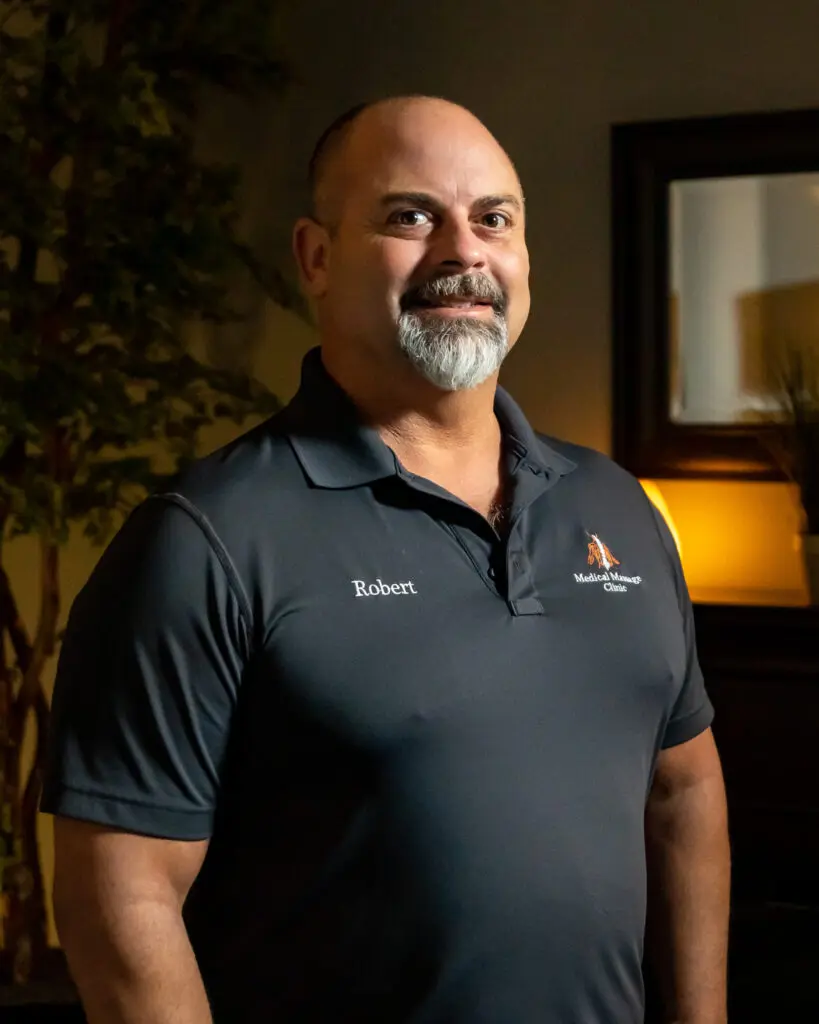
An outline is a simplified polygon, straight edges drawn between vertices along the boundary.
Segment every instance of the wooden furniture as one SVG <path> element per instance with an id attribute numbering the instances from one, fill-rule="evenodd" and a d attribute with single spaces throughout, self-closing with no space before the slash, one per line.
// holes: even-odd
<path id="1" fill-rule="evenodd" d="M 733 909 L 731 967 L 732 1018 L 741 1021 L 816 1019 L 819 1002 L 814 979 L 819 959 L 819 608 L 742 605 L 695 604 L 699 656 L 715 711 L 714 731 L 722 759 L 728 797 L 733 859 Z"/>
<path id="2" fill-rule="evenodd" d="M 699 605 L 695 606 L 699 656 L 716 713 L 714 731 L 721 753 L 729 799 L 734 862 L 735 898 L 745 905 L 770 901 L 819 907 L 819 608 Z"/>

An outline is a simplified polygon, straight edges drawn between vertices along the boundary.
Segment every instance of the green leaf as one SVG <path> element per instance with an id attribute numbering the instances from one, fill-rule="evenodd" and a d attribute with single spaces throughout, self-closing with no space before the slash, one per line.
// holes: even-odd
<path id="1" fill-rule="evenodd" d="M 64 540 L 70 522 L 79 522 L 93 539 L 103 541 L 137 499 L 166 479 L 144 452 L 147 445 L 174 472 L 196 453 L 200 432 L 219 418 L 238 424 L 278 409 L 276 397 L 247 375 L 212 366 L 186 347 L 187 326 L 194 322 L 221 324 L 237 320 L 231 288 L 237 268 L 250 273 L 276 302 L 304 312 L 299 294 L 279 271 L 263 264 L 238 237 L 240 178 L 237 166 L 204 162 L 196 151 L 194 112 L 213 86 L 245 93 L 282 87 L 286 69 L 269 48 L 271 5 L 265 0 L 205 0 L 201 4 L 145 2 L 131 7 L 120 38 L 105 48 L 112 6 L 102 0 L 26 2 L 30 18 L 25 33 L 13 32 L 10 20 L 0 32 L 0 181 L 0 461 L 0 491 L 12 534 L 48 529 Z M 46 456 L 56 445 L 62 454 L 58 464 Z"/>

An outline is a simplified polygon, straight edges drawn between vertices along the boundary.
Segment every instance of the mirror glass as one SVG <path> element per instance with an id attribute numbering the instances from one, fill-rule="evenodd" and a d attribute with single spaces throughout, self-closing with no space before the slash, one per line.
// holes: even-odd
<path id="1" fill-rule="evenodd" d="M 771 417 L 779 411 L 777 372 L 783 353 L 797 351 L 819 360 L 819 172 L 681 180 L 670 183 L 669 323 L 670 419 L 681 424 L 739 425 Z"/>

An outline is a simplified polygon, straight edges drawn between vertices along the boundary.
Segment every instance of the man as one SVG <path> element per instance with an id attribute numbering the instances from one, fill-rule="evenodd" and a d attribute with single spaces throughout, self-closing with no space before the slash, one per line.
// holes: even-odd
<path id="1" fill-rule="evenodd" d="M 147 500 L 115 539 L 72 610 L 56 686 L 54 745 L 43 808 L 57 815 L 55 907 L 60 933 L 92 1024 L 330 1024 L 635 1024 L 643 1018 L 642 964 L 647 862 L 657 895 L 655 950 L 669 980 L 669 1020 L 694 1024 L 724 1023 L 728 861 L 723 786 L 709 726 L 712 714 L 696 661 L 691 611 L 674 543 L 636 481 L 598 453 L 538 437 L 496 381 L 501 362 L 524 328 L 529 306 L 524 197 L 513 164 L 487 130 L 466 110 L 441 100 L 408 97 L 357 109 L 324 134 L 313 160 L 314 211 L 295 228 L 294 248 L 305 287 L 315 304 L 322 348 L 307 356 L 300 393 L 283 413 L 197 465 L 170 493 Z"/>

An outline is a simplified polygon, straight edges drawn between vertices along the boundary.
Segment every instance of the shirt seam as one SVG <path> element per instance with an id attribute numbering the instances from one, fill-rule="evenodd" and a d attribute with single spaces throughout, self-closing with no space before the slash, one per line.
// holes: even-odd
<path id="1" fill-rule="evenodd" d="M 220 564 L 233 593 L 238 602 L 248 644 L 252 646 L 253 626 L 253 618 L 250 602 L 238 572 L 224 544 L 205 513 L 183 495 L 177 492 L 166 492 L 151 496 L 155 499 L 164 500 L 179 507 L 197 524 Z"/>
<path id="2" fill-rule="evenodd" d="M 666 724 L 660 745 L 660 749 L 665 750 L 694 738 L 706 730 L 712 724 L 714 712 L 713 706 L 707 698 L 697 709 L 681 718 L 670 718 Z M 691 723 L 701 723 L 701 727 L 690 733 Z"/>
<path id="3" fill-rule="evenodd" d="M 143 808 L 147 810 L 154 810 L 174 814 L 201 815 L 210 816 L 214 811 L 210 808 L 193 808 L 152 803 L 118 795 L 112 795 L 103 791 L 88 789 L 71 785 L 59 785 L 53 795 L 58 798 L 60 794 L 75 794 L 79 796 L 87 797 L 112 803 Z"/>
<path id="4" fill-rule="evenodd" d="M 481 568 L 469 547 L 459 534 L 458 530 L 450 523 L 444 522 L 445 527 L 451 534 L 462 549 L 473 566 L 479 577 L 491 594 L 497 598 L 500 596 L 498 592 L 492 585 L 490 580 Z"/>
<path id="5" fill-rule="evenodd" d="M 678 609 L 684 620 L 686 616 L 686 612 L 684 600 L 684 581 L 681 574 L 681 570 L 667 544 L 666 539 L 660 526 L 661 514 L 641 488 L 643 500 L 648 505 L 655 531 L 665 555 L 667 563 L 671 571 L 678 605 Z"/>
<path id="6" fill-rule="evenodd" d="M 683 724 L 689 720 L 696 717 L 706 711 L 710 714 L 711 708 L 710 700 L 705 700 L 698 706 L 696 710 L 692 711 L 681 717 L 669 717 L 667 726 L 678 726 Z"/>

